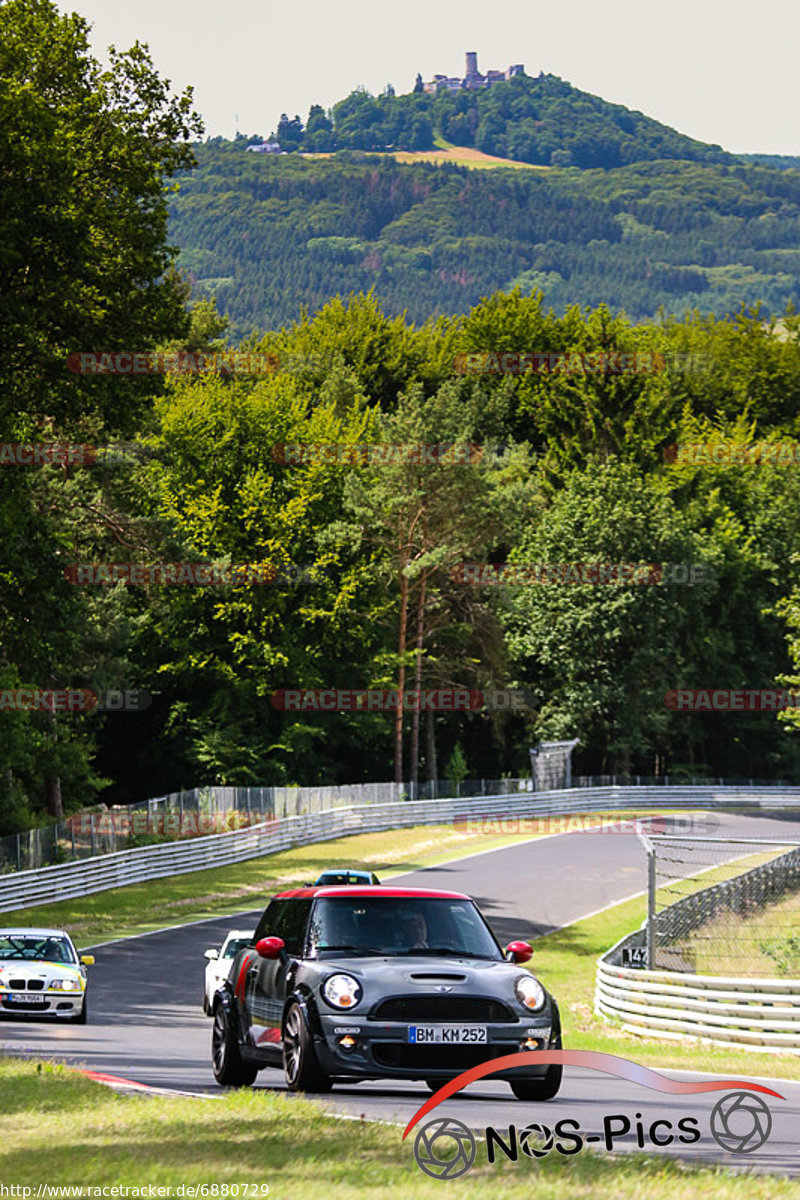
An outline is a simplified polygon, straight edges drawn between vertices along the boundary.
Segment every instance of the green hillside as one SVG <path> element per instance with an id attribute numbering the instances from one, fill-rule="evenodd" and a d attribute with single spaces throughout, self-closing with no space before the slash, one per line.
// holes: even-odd
<path id="1" fill-rule="evenodd" d="M 470 170 L 450 164 L 399 164 L 390 157 L 344 151 L 327 160 L 248 153 L 246 141 L 215 140 L 197 148 L 198 168 L 181 176 L 180 191 L 172 198 L 170 236 L 181 249 L 179 265 L 191 276 L 196 297 L 216 294 L 220 309 L 229 313 L 234 336 L 294 320 L 303 304 L 317 309 L 332 295 L 373 288 L 385 311 L 421 321 L 433 315 L 461 313 L 495 290 L 541 291 L 556 309 L 604 302 L 638 320 L 665 310 L 678 316 L 694 306 L 723 315 L 759 301 L 775 314 L 800 301 L 800 173 L 731 160 L 719 163 L 662 159 L 612 169 Z"/>
<path id="2" fill-rule="evenodd" d="M 418 92 L 397 96 L 390 90 L 377 98 L 360 88 L 335 105 L 328 115 L 318 104 L 311 107 L 307 122 L 283 116 L 273 136 L 286 151 L 384 150 L 425 150 L 434 147 L 436 137 L 458 146 L 474 147 L 488 154 L 534 164 L 610 168 L 638 161 L 672 158 L 700 162 L 725 162 L 733 159 L 718 146 L 698 142 L 642 114 L 580 90 L 558 76 L 541 74 L 538 78 L 521 75 L 482 91 L 441 91 L 434 95 Z"/>

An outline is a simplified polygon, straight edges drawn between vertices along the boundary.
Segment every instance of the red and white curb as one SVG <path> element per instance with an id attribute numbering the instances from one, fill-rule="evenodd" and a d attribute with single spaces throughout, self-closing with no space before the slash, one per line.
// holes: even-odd
<path id="1" fill-rule="evenodd" d="M 93 1081 L 102 1084 L 120 1092 L 139 1092 L 154 1095 L 180 1097 L 207 1100 L 214 1100 L 224 1098 L 220 1095 L 165 1088 L 145 1084 L 107 1073 L 78 1068 L 80 1074 Z"/>

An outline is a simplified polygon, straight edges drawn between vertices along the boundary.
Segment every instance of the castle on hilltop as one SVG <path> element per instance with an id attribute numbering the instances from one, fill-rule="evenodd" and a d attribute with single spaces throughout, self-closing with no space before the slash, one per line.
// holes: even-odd
<path id="1" fill-rule="evenodd" d="M 441 90 L 454 91 L 463 89 L 474 90 L 480 90 L 516 76 L 525 75 L 524 66 L 520 64 L 510 65 L 506 71 L 490 70 L 484 75 L 478 71 L 477 62 L 477 52 L 466 52 L 466 73 L 463 78 L 449 77 L 439 74 L 434 75 L 433 80 L 423 83 L 423 91 L 429 93 L 435 93 Z"/>

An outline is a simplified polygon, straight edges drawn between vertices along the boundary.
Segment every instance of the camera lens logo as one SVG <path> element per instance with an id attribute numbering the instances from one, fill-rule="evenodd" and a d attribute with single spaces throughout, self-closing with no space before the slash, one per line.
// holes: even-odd
<path id="1" fill-rule="evenodd" d="M 554 1140 L 553 1133 L 549 1127 L 532 1122 L 519 1133 L 519 1142 L 524 1153 L 530 1157 L 538 1158 L 545 1157 L 552 1149 Z"/>
<path id="2" fill-rule="evenodd" d="M 474 1163 L 476 1152 L 476 1141 L 470 1130 L 462 1122 L 444 1117 L 428 1121 L 418 1132 L 414 1146 L 414 1155 L 419 1166 L 428 1175 L 437 1179 L 454 1179 L 466 1173 Z"/>
<path id="3" fill-rule="evenodd" d="M 712 1111 L 710 1127 L 712 1135 L 720 1147 L 734 1153 L 750 1153 L 761 1147 L 769 1138 L 772 1127 L 771 1112 L 762 1098 L 750 1092 L 739 1091 L 731 1093 L 719 1100 Z"/>

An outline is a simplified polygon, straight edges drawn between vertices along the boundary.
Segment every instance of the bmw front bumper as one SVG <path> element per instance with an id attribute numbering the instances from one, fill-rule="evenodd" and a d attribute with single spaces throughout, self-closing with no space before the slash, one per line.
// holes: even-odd
<path id="1" fill-rule="evenodd" d="M 66 992 L 59 990 L 45 990 L 30 994 L 33 998 L 22 1001 L 15 999 L 15 991 L 11 989 L 0 989 L 0 1016 L 18 1016 L 30 1019 L 37 1016 L 64 1018 L 79 1015 L 84 1002 L 84 992 Z"/>

